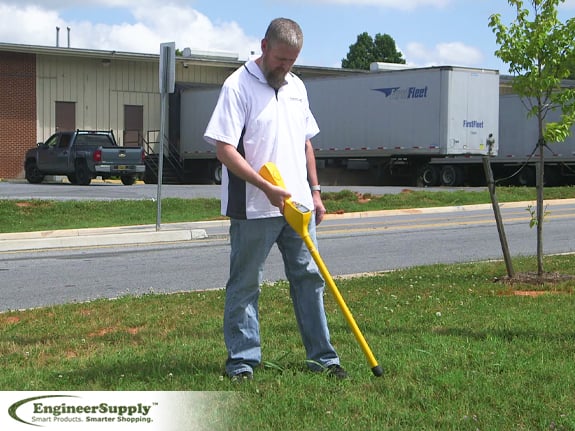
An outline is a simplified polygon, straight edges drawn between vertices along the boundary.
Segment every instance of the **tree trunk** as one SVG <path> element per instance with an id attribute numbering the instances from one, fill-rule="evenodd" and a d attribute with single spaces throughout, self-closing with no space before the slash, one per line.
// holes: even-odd
<path id="1" fill-rule="evenodd" d="M 537 165 L 536 185 L 537 193 L 537 221 L 536 225 L 537 231 L 537 273 L 539 277 L 542 277 L 544 272 L 543 261 L 543 232 L 544 210 L 544 141 L 541 137 L 538 143 L 539 153 L 539 159 Z"/>

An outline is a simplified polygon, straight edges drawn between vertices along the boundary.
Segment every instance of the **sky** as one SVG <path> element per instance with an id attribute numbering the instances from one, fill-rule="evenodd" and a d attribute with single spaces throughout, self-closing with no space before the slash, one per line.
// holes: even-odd
<path id="1" fill-rule="evenodd" d="M 47 46 L 57 46 L 56 27 L 60 27 L 59 46 L 68 47 L 68 33 L 71 48 L 111 50 L 138 53 L 158 54 L 162 42 L 175 42 L 176 48 L 237 54 L 240 60 L 247 59 L 251 53 L 260 54 L 260 42 L 270 21 L 277 17 L 288 17 L 298 22 L 304 31 L 304 46 L 297 63 L 304 66 L 327 67 L 339 67 L 359 34 L 366 32 L 374 38 L 377 33 L 391 35 L 409 65 L 416 67 L 439 65 L 463 66 L 496 69 L 505 74 L 508 68 L 493 54 L 497 48 L 495 36 L 488 26 L 490 14 L 501 13 L 504 23 L 510 23 L 514 18 L 514 11 L 506 0 L 81 0 L 0 0 L 0 14 L 3 24 L 0 28 L 0 42 Z M 575 15 L 575 0 L 566 0 L 559 9 L 562 22 Z"/>

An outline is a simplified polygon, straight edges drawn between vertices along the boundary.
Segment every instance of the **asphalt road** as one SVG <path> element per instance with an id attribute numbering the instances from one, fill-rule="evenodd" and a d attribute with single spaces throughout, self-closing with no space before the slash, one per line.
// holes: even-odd
<path id="1" fill-rule="evenodd" d="M 223 288 L 227 279 L 229 246 L 226 238 L 180 242 L 160 245 L 122 246 L 27 252 L 0 253 L 1 286 L 0 291 L 0 311 L 35 307 L 154 292 L 173 292 Z M 411 211 L 388 212 L 377 217 L 357 218 L 336 218 L 323 222 L 318 229 L 319 251 L 333 276 L 384 271 L 427 264 L 468 262 L 489 259 L 501 259 L 502 253 L 491 209 L 468 210 L 463 208 L 418 213 Z M 575 208 L 572 202 L 568 204 L 554 203 L 549 206 L 544 233 L 544 250 L 546 254 L 572 252 L 575 248 Z M 524 205 L 503 205 L 503 216 L 512 255 L 535 255 L 535 230 L 529 228 L 529 215 Z M 284 278 L 283 265 L 275 248 L 267 261 L 264 274 L 266 280 L 273 281 Z"/>

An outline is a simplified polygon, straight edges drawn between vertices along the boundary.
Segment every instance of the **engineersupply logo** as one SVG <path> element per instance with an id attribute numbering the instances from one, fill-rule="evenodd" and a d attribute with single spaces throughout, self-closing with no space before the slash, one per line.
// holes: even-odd
<path id="1" fill-rule="evenodd" d="M 112 423 L 150 423 L 154 421 L 149 415 L 151 411 L 159 403 L 146 404 L 142 403 L 132 404 L 110 404 L 106 402 L 95 403 L 81 402 L 81 397 L 69 395 L 45 395 L 23 399 L 12 404 L 8 409 L 8 413 L 11 418 L 23 424 L 41 427 L 53 424 Z"/>
<path id="2" fill-rule="evenodd" d="M 427 98 L 428 94 L 428 86 L 422 87 L 418 87 L 413 86 L 409 87 L 398 87 L 376 88 L 372 90 L 383 93 L 388 99 L 398 100 Z"/>

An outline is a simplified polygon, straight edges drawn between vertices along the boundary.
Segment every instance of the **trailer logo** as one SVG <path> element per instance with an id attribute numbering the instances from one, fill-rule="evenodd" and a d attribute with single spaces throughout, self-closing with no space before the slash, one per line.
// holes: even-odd
<path id="1" fill-rule="evenodd" d="M 387 98 L 396 100 L 403 99 L 408 99 L 427 98 L 428 92 L 428 87 L 413 87 L 398 87 L 376 88 L 372 90 L 383 93 Z"/>
<path id="2" fill-rule="evenodd" d="M 463 120 L 463 127 L 466 128 L 483 128 L 484 126 L 484 121 L 470 120 Z"/>

